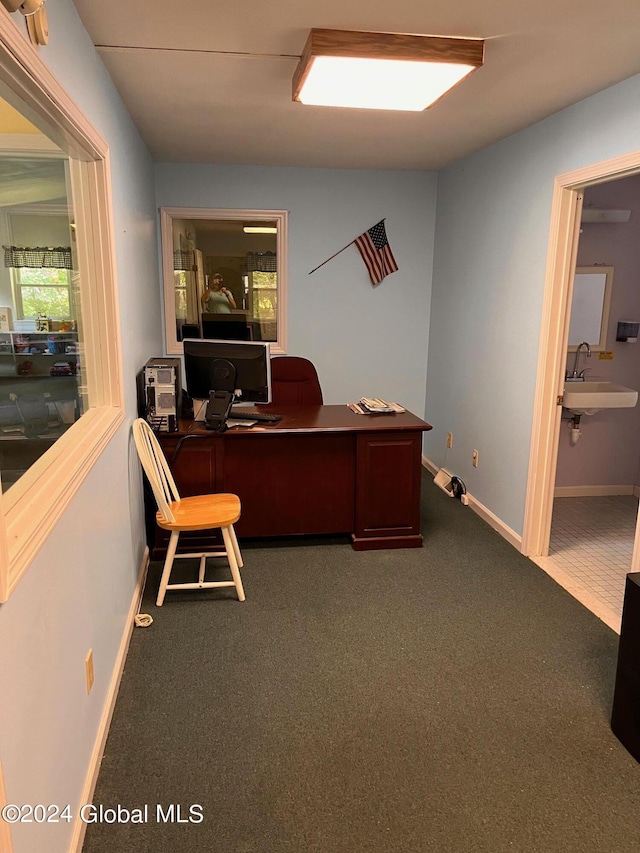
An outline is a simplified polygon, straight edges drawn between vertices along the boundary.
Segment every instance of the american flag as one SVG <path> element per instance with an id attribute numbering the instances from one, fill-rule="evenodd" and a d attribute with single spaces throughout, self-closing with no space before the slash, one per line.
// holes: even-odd
<path id="1" fill-rule="evenodd" d="M 369 274 L 372 285 L 378 284 L 388 275 L 399 269 L 389 245 L 383 219 L 381 221 L 353 241 L 360 252 Z"/>

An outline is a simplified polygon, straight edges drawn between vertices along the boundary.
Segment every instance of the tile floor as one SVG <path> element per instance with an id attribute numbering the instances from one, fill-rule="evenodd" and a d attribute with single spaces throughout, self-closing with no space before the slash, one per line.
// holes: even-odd
<path id="1" fill-rule="evenodd" d="M 630 572 L 638 504 L 638 497 L 630 496 L 572 497 L 556 498 L 554 502 L 549 557 L 540 559 L 539 564 L 566 589 L 615 630 L 619 632 L 626 574 Z"/>

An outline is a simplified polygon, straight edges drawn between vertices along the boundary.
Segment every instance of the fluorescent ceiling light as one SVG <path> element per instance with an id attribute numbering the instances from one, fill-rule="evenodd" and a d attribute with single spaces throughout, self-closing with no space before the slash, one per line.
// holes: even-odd
<path id="1" fill-rule="evenodd" d="M 244 226 L 243 229 L 244 233 L 251 234 L 277 234 L 277 227 L 269 226 Z"/>
<path id="2" fill-rule="evenodd" d="M 312 65 L 300 96 L 300 102 L 310 105 L 410 111 L 422 111 L 432 104 L 473 70 L 474 66 L 388 60 L 360 59 L 335 57 L 317 57 Z"/>
<path id="3" fill-rule="evenodd" d="M 479 40 L 350 31 L 312 29 L 293 79 L 293 100 L 312 105 L 417 111 L 426 109 L 462 80 L 483 64 L 484 41 Z"/>

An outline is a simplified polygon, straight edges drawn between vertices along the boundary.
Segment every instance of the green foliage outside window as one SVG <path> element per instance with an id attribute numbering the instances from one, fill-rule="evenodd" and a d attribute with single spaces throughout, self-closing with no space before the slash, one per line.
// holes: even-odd
<path id="1" fill-rule="evenodd" d="M 176 319 L 186 319 L 187 315 L 187 287 L 186 274 L 183 270 L 174 272 L 175 292 L 175 303 Z"/>
<path id="2" fill-rule="evenodd" d="M 22 313 L 23 317 L 36 317 L 41 314 L 53 318 L 71 318 L 71 310 L 69 288 L 69 271 L 65 269 L 56 269 L 42 268 L 38 269 L 22 268 L 18 271 L 18 285 L 21 293 Z"/>
<path id="3" fill-rule="evenodd" d="M 256 318 L 263 321 L 276 320 L 277 292 L 277 273 L 254 271 L 251 278 L 253 293 L 253 313 Z"/>

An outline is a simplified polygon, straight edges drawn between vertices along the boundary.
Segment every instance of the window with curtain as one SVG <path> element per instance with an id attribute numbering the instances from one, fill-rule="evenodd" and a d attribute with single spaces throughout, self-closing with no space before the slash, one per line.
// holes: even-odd
<path id="1" fill-rule="evenodd" d="M 65 269 L 35 268 L 22 267 L 12 270 L 12 279 L 15 309 L 17 318 L 27 318 L 42 315 L 55 319 L 73 319 L 75 315 L 72 306 L 70 280 L 70 272 Z"/>
<path id="2" fill-rule="evenodd" d="M 71 293 L 71 274 L 73 263 L 71 248 L 62 246 L 53 248 L 47 247 L 4 246 L 4 266 L 10 269 L 15 314 L 16 318 L 21 319 L 42 315 L 57 319 L 72 319 L 75 315 Z"/>

